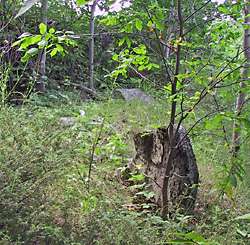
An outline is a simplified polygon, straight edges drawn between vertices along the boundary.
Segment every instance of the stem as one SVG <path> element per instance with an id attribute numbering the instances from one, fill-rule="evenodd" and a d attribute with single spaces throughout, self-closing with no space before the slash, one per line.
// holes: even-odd
<path id="1" fill-rule="evenodd" d="M 171 148 L 173 148 L 175 143 L 174 144 L 175 139 L 174 132 L 174 127 L 176 114 L 177 100 L 176 102 L 177 92 L 177 87 L 178 77 L 177 77 L 180 71 L 181 50 L 181 46 L 180 43 L 182 42 L 183 34 L 183 22 L 181 6 L 181 0 L 177 0 L 177 10 L 179 25 L 179 39 L 177 43 L 176 60 L 175 69 L 175 73 L 173 81 L 171 87 L 172 93 L 171 91 L 172 100 L 171 109 L 171 113 L 169 127 L 169 136 L 170 144 Z"/>
<path id="2" fill-rule="evenodd" d="M 90 181 L 92 170 L 92 168 L 94 160 L 94 156 L 96 148 L 98 144 L 103 130 L 104 124 L 105 119 L 103 119 L 101 124 L 100 127 L 99 131 L 96 136 L 95 138 L 92 146 L 90 158 L 89 165 L 88 177 L 87 180 L 88 180 L 87 185 L 87 189 L 89 192 L 90 188 Z"/>

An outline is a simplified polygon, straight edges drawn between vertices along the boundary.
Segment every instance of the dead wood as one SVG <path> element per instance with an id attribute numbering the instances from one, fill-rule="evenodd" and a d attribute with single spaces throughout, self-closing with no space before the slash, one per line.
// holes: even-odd
<path id="1" fill-rule="evenodd" d="M 139 133 L 134 136 L 134 140 L 136 152 L 135 162 L 141 162 L 145 165 L 144 172 L 147 177 L 150 187 L 155 194 L 155 203 L 161 208 L 163 217 L 174 212 L 179 211 L 186 213 L 191 213 L 194 208 L 197 192 L 199 176 L 196 160 L 189 137 L 187 136 L 186 131 L 183 127 L 181 127 L 176 134 L 176 141 L 174 149 L 170 149 L 169 137 L 167 128 L 160 128 L 153 132 Z"/>

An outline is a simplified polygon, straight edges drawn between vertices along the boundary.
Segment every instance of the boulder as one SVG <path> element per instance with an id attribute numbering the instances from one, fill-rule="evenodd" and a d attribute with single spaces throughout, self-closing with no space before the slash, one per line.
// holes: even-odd
<path id="1" fill-rule="evenodd" d="M 61 117 L 59 120 L 60 124 L 63 126 L 69 127 L 75 125 L 76 121 L 77 120 L 73 117 Z"/>
<path id="2" fill-rule="evenodd" d="M 153 102 L 153 98 L 150 96 L 146 94 L 141 90 L 136 88 L 132 88 L 134 89 L 116 89 L 113 93 L 113 97 L 116 98 L 125 99 L 123 100 L 128 101 L 134 100 L 136 99 L 141 101 L 145 103 L 149 103 Z"/>

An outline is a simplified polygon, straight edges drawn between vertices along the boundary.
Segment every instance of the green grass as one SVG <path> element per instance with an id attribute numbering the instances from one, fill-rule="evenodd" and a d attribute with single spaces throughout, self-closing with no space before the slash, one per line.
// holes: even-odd
<path id="1" fill-rule="evenodd" d="M 157 102 L 151 105 L 145 105 L 138 102 L 127 103 L 122 101 L 109 100 L 104 102 L 95 102 L 81 103 L 77 100 L 73 102 L 65 97 L 62 103 L 54 98 L 36 103 L 39 99 L 20 108 L 4 107 L 0 108 L 0 218 L 0 244 L 118 244 L 167 244 L 166 241 L 178 238 L 187 239 L 186 234 L 193 231 L 200 235 L 216 244 L 247 244 L 247 239 L 242 234 L 250 229 L 246 222 L 234 222 L 233 218 L 242 214 L 249 212 L 249 170 L 245 181 L 239 184 L 238 188 L 233 191 L 233 200 L 219 196 L 218 185 L 222 177 L 222 164 L 226 164 L 230 158 L 220 136 L 215 137 L 208 134 L 199 127 L 192 135 L 193 142 L 201 177 L 201 185 L 197 202 L 197 209 L 194 217 L 184 217 L 178 214 L 174 220 L 163 221 L 156 213 L 145 210 L 138 212 L 131 205 L 134 193 L 128 188 L 119 183 L 114 175 L 117 168 L 126 165 L 134 155 L 133 134 L 140 131 L 151 130 L 157 127 L 167 125 L 168 107 L 165 102 Z M 95 150 L 91 175 L 91 180 L 87 179 L 93 144 L 97 139 L 99 134 L 101 135 Z M 76 122 L 74 126 L 62 126 L 59 118 L 64 116 L 75 117 Z M 243 154 L 245 163 L 248 159 L 247 153 L 249 149 L 245 147 Z M 80 116 L 80 110 L 84 110 L 86 115 Z M 190 125 L 192 121 L 188 121 L 185 125 Z"/>

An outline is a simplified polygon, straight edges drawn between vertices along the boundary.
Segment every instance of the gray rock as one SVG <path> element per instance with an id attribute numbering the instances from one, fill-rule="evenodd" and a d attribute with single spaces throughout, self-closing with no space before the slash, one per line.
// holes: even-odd
<path id="1" fill-rule="evenodd" d="M 150 96 L 144 93 L 142 90 L 136 88 L 134 89 L 116 89 L 113 93 L 113 97 L 116 98 L 120 98 L 125 100 L 126 101 L 130 101 L 135 99 L 140 100 L 145 103 L 149 103 L 153 102 L 153 98 Z"/>

